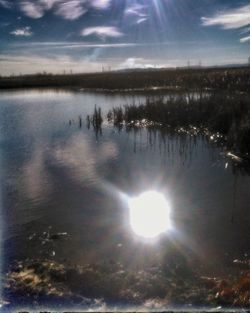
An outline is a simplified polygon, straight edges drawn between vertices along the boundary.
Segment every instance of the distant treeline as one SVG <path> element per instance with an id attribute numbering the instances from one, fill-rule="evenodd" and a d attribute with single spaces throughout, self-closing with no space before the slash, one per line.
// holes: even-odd
<path id="1" fill-rule="evenodd" d="M 178 89 L 195 90 L 202 89 L 225 90 L 250 92 L 250 67 L 243 67 L 241 68 L 210 68 L 184 69 L 170 69 L 140 70 L 117 72 L 82 74 L 59 75 L 47 74 L 42 74 L 4 77 L 0 77 L 0 89 L 27 88 L 75 88 L 98 89 L 114 90 L 137 89 L 148 89 L 155 87 L 170 89 Z"/>

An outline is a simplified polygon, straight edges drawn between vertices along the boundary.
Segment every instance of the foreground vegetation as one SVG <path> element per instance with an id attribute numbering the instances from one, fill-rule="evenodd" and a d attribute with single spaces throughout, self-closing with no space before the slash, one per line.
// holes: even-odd
<path id="1" fill-rule="evenodd" d="M 57 309 L 61 306 L 86 308 L 98 311 L 105 310 L 113 306 L 123 308 L 138 308 L 164 310 L 177 307 L 190 308 L 215 308 L 219 306 L 226 308 L 250 308 L 250 265 L 248 260 L 244 262 L 244 269 L 233 274 L 227 274 L 222 277 L 212 277 L 202 276 L 201 268 L 197 266 L 192 268 L 181 254 L 167 258 L 167 263 L 140 269 L 131 269 L 118 262 L 112 262 L 81 265 L 68 265 L 59 263 L 54 260 L 29 259 L 18 262 L 11 267 L 4 285 L 4 292 L 6 307 L 10 308 L 14 305 L 25 307 L 52 305 L 56 305 Z"/>
<path id="2" fill-rule="evenodd" d="M 33 88 L 42 87 L 59 88 L 66 87 L 75 88 L 98 89 L 114 90 L 139 89 L 144 90 L 156 88 L 171 89 L 192 89 L 201 90 L 208 89 L 233 91 L 232 90 L 250 92 L 250 67 L 243 67 L 241 68 L 204 68 L 190 69 L 186 68 L 180 69 L 162 69 L 129 71 L 86 74 L 57 75 L 47 74 L 28 75 L 7 77 L 0 77 L 0 89 L 13 88 Z"/>

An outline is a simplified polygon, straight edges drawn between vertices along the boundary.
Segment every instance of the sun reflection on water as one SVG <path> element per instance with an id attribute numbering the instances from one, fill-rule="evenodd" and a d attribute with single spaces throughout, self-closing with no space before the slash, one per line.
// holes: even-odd
<path id="1" fill-rule="evenodd" d="M 155 238 L 161 234 L 166 232 L 171 229 L 170 212 L 170 208 L 168 203 L 164 195 L 158 192 L 154 191 L 147 191 L 137 197 L 129 199 L 130 219 L 130 224 L 133 231 L 139 236 L 146 238 Z"/>

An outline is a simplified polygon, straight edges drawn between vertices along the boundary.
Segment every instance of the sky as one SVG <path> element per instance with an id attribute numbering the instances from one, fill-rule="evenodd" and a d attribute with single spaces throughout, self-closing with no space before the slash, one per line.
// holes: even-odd
<path id="1" fill-rule="evenodd" d="M 191 64 L 213 65 L 247 63 L 250 56 L 250 0 L 112 0 L 0 0 L 0 75 L 16 75 L 42 72 L 57 73 L 95 72 L 128 68 L 165 67 L 176 67 Z"/>

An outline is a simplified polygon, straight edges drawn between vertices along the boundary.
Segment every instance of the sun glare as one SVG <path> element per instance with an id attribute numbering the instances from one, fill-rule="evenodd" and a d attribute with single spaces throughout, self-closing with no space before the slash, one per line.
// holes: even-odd
<path id="1" fill-rule="evenodd" d="M 160 193 L 153 191 L 148 191 L 135 198 L 129 199 L 130 217 L 130 223 L 131 227 L 135 233 L 139 236 L 146 238 L 154 238 L 167 231 L 171 228 L 170 217 L 170 210 L 169 205 L 166 200 L 164 196 Z"/>

